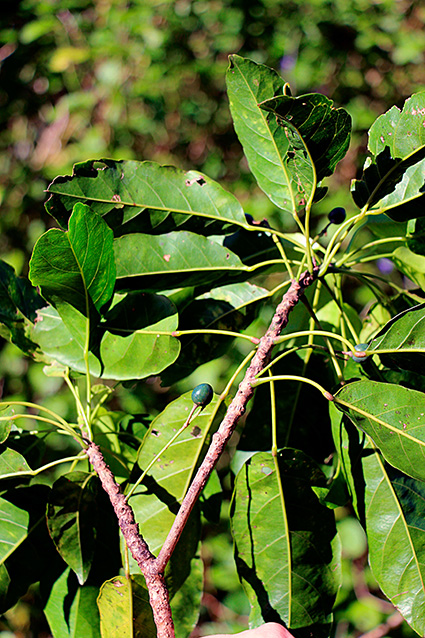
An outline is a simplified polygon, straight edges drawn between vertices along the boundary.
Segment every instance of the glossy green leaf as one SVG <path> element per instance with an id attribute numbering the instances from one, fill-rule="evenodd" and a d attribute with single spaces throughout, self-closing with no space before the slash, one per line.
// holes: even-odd
<path id="1" fill-rule="evenodd" d="M 423 612 L 425 604 L 425 484 L 401 473 L 385 463 L 378 451 L 367 448 L 362 459 L 365 484 L 366 516 L 366 526 L 369 550 L 369 560 L 374 575 L 381 589 L 391 602 L 401 613 L 410 625 L 422 636 L 425 631 L 425 617 Z"/>
<path id="2" fill-rule="evenodd" d="M 55 582 L 50 592 L 44 611 L 54 638 L 101 638 L 99 616 L 96 600 L 99 593 L 99 588 L 91 585 L 78 586 L 77 580 L 71 569 L 67 568 Z"/>
<path id="3" fill-rule="evenodd" d="M 344 157 L 349 147 L 351 127 L 351 117 L 344 108 L 334 108 L 332 100 L 321 94 L 307 94 L 295 98 L 284 95 L 279 95 L 263 102 L 259 106 L 272 114 L 268 118 L 277 117 L 282 127 L 290 123 L 295 127 L 305 143 L 314 165 L 318 183 L 325 177 L 331 175 L 334 171 L 338 162 Z"/>
<path id="4" fill-rule="evenodd" d="M 30 517 L 29 512 L 19 507 L 5 498 L 0 498 L 0 562 L 3 563 L 21 544 L 26 538 L 28 534 Z"/>
<path id="5" fill-rule="evenodd" d="M 95 498 L 97 482 L 93 474 L 76 471 L 67 474 L 59 478 L 53 485 L 47 509 L 47 523 L 51 537 L 57 549 L 64 560 L 76 574 L 81 586 L 87 579 L 93 559 L 95 539 L 95 530 L 94 530 L 96 510 Z"/>
<path id="6" fill-rule="evenodd" d="M 425 453 L 425 395 L 421 392 L 393 384 L 364 380 L 347 384 L 335 394 L 335 403 L 338 408 L 347 415 L 360 430 L 368 434 L 390 464 L 406 474 L 419 480 L 425 480 L 425 467 L 424 463 Z"/>
<path id="7" fill-rule="evenodd" d="M 13 417 L 15 413 L 14 409 L 10 406 L 0 406 L 0 444 L 4 443 L 7 439 L 10 433 L 13 423 Z M 1 458 L 1 452 L 0 454 L 0 460 Z M 1 466 L 1 460 L 0 462 L 0 468 Z"/>
<path id="8" fill-rule="evenodd" d="M 4 475 L 16 472 L 27 471 L 31 469 L 26 460 L 25 457 L 15 450 L 7 447 L 1 446 L 0 451 L 0 477 Z"/>
<path id="9" fill-rule="evenodd" d="M 179 505 L 187 490 L 205 451 L 206 444 L 211 438 L 216 422 L 217 397 L 200 413 L 157 460 L 149 470 L 147 476 L 128 500 L 133 509 L 141 530 L 152 552 L 156 554 L 161 547 L 172 524 Z M 169 404 L 153 421 L 141 447 L 139 453 L 138 465 L 142 471 L 170 441 L 184 424 L 193 406 L 190 391 Z M 180 550 L 174 551 L 171 567 L 174 579 L 183 583 L 188 573 L 188 567 L 197 547 L 199 530 L 196 513 L 185 530 L 186 537 Z M 138 568 L 134 563 L 132 568 L 137 572 Z"/>
<path id="10" fill-rule="evenodd" d="M 213 240 L 189 232 L 181 231 L 158 236 L 139 234 L 124 235 L 114 241 L 114 250 L 117 269 L 117 289 L 122 290 L 134 290 L 159 291 L 177 287 L 211 284 L 225 278 L 250 272 L 237 256 Z"/>
<path id="11" fill-rule="evenodd" d="M 129 324 L 122 319 L 121 334 L 117 334 L 117 328 L 112 332 L 100 328 L 96 335 L 102 339 L 95 350 L 96 356 L 91 351 L 88 358 L 91 374 L 98 377 L 120 380 L 143 378 L 159 373 L 176 360 L 180 350 L 180 344 L 177 338 L 167 335 L 158 335 L 156 331 L 173 332 L 178 326 L 178 316 L 172 303 L 167 301 L 157 303 L 153 295 L 146 295 L 144 310 L 140 310 L 140 326 L 146 317 L 153 323 L 134 332 L 134 328 L 125 336 Z M 53 307 L 45 308 L 38 312 L 38 319 L 32 333 L 39 344 L 44 356 L 82 373 L 86 371 L 84 356 L 84 343 L 86 324 L 85 317 L 72 307 L 62 304 L 61 308 L 62 318 Z M 110 313 L 112 327 L 118 310 Z M 140 309 L 140 302 L 135 306 Z"/>
<path id="12" fill-rule="evenodd" d="M 276 72 L 267 67 L 236 55 L 230 55 L 226 79 L 230 108 L 236 132 L 242 145 L 250 167 L 259 185 L 273 203 L 283 210 L 292 214 L 302 214 L 308 201 L 312 199 L 316 186 L 316 178 L 313 163 L 302 139 L 295 127 L 289 122 L 283 126 L 274 118 L 269 119 L 266 112 L 259 107 L 259 103 L 273 97 L 283 89 L 283 81 Z"/>
<path id="13" fill-rule="evenodd" d="M 231 518 L 238 571 L 252 607 L 250 621 L 253 626 L 259 626 L 265 621 L 279 617 L 290 628 L 311 627 L 329 622 L 339 582 L 339 544 L 332 512 L 320 504 L 312 488 L 326 485 L 326 479 L 316 464 L 301 451 L 285 448 L 274 458 L 271 453 L 258 453 L 251 457 L 240 471 L 236 479 Z"/>
<path id="14" fill-rule="evenodd" d="M 368 348 L 371 352 L 385 350 L 390 351 L 379 356 L 385 365 L 392 365 L 422 373 L 424 368 L 425 356 L 425 306 L 422 304 L 405 311 L 394 317 L 383 327 L 379 333 L 370 343 Z"/>
<path id="15" fill-rule="evenodd" d="M 34 321 L 36 316 L 36 310 L 45 304 L 42 299 L 31 286 L 28 280 L 16 276 L 14 269 L 6 263 L 0 260 L 0 336 L 11 341 L 25 353 L 31 353 L 35 350 L 36 346 L 27 336 L 27 331 L 29 323 Z"/>
<path id="16" fill-rule="evenodd" d="M 51 229 L 41 236 L 35 245 L 30 263 L 30 278 L 33 284 L 40 287 L 43 296 L 49 301 L 55 304 L 65 302 L 76 308 L 86 317 L 90 316 L 92 306 L 98 311 L 110 300 L 113 293 L 115 280 L 115 269 L 113 255 L 113 233 L 102 219 L 86 205 L 76 204 L 70 217 L 68 231 Z"/>
<path id="17" fill-rule="evenodd" d="M 365 207 L 369 210 L 378 210 L 398 221 L 402 221 L 423 215 L 424 194 L 423 196 L 425 156 L 425 132 L 424 123 L 425 91 L 411 96 L 405 103 L 402 111 L 395 106 L 377 119 L 370 129 L 368 148 L 371 155 L 366 162 L 362 178 L 353 182 L 352 190 L 354 202 L 361 208 Z"/>
<path id="18" fill-rule="evenodd" d="M 408 248 L 404 246 L 402 246 L 395 249 L 391 257 L 392 260 L 398 269 L 422 290 L 425 290 L 425 256 L 416 254 Z"/>
<path id="19" fill-rule="evenodd" d="M 212 179 L 196 171 L 183 171 L 171 166 L 161 166 L 154 162 L 147 161 L 90 160 L 74 166 L 73 175 L 57 177 L 47 189 L 51 196 L 46 205 L 48 212 L 54 216 L 62 226 L 66 225 L 70 212 L 77 201 L 88 203 L 95 212 L 104 217 L 109 226 L 114 229 L 116 235 L 138 232 L 152 234 L 161 234 L 181 229 L 206 234 L 216 234 L 228 230 L 235 224 L 246 225 L 244 213 L 237 199 Z"/>

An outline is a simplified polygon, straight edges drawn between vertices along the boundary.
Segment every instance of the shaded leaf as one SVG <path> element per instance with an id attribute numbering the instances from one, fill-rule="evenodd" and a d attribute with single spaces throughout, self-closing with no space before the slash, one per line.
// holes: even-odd
<path id="1" fill-rule="evenodd" d="M 311 487 L 326 486 L 326 479 L 316 464 L 301 451 L 285 448 L 275 457 L 270 453 L 258 453 L 251 457 L 240 471 L 236 479 L 231 518 L 238 571 L 252 607 L 250 621 L 253 626 L 259 626 L 265 621 L 283 621 L 290 629 L 324 624 L 330 622 L 332 609 L 338 587 L 339 569 L 339 544 L 332 512 L 321 505 Z"/>
<path id="2" fill-rule="evenodd" d="M 87 579 L 94 554 L 96 505 L 95 498 L 97 483 L 96 479 L 92 474 L 76 471 L 67 474 L 59 478 L 54 484 L 50 496 L 47 511 L 47 523 L 52 540 L 63 559 L 75 573 L 81 586 Z"/>
<path id="3" fill-rule="evenodd" d="M 295 127 L 289 122 L 282 127 L 275 118 L 268 119 L 266 112 L 259 107 L 260 103 L 282 92 L 284 82 L 274 70 L 236 55 L 230 55 L 226 79 L 230 108 L 236 132 L 242 145 L 250 167 L 259 185 L 272 201 L 283 210 L 296 215 L 303 213 L 308 200 L 312 199 L 316 185 L 316 177 L 312 161 L 301 137 Z"/>
<path id="4" fill-rule="evenodd" d="M 251 272 L 233 253 L 214 241 L 192 233 L 181 231 L 158 236 L 139 234 L 124 235 L 114 241 L 114 250 L 117 269 L 117 290 L 133 290 L 158 291 L 165 290 L 175 287 L 211 284 L 224 278 Z"/>
<path id="5" fill-rule="evenodd" d="M 391 257 L 391 258 L 398 270 L 406 276 L 423 291 L 425 288 L 425 256 L 416 254 L 406 247 L 401 246 L 395 249 Z"/>
<path id="6" fill-rule="evenodd" d="M 317 181 L 320 182 L 323 178 L 332 174 L 337 164 L 345 155 L 349 147 L 351 127 L 351 117 L 344 108 L 334 108 L 332 100 L 323 95 L 315 93 L 303 95 L 296 98 L 284 95 L 273 97 L 259 104 L 260 108 L 270 112 L 269 120 L 275 115 L 284 127 L 288 122 L 295 127 L 305 143 L 314 165 Z"/>
<path id="7" fill-rule="evenodd" d="M 5 262 L 0 260 L 0 336 L 12 342 L 21 349 L 24 353 L 31 353 L 35 350 L 36 346 L 27 336 L 27 331 L 29 323 L 35 320 L 37 309 L 41 308 L 44 304 L 42 299 L 31 286 L 29 281 L 16 276 L 14 269 Z"/>
<path id="8" fill-rule="evenodd" d="M 99 311 L 110 299 L 113 293 L 115 280 L 115 269 L 113 255 L 113 234 L 104 221 L 86 205 L 76 204 L 70 217 L 68 231 L 51 229 L 41 236 L 35 245 L 30 263 L 29 276 L 33 284 L 40 287 L 43 296 L 54 305 L 63 302 L 70 304 L 86 317 L 91 317 L 92 307 Z"/>
<path id="9" fill-rule="evenodd" d="M 362 380 L 347 384 L 335 394 L 335 403 L 338 409 L 347 414 L 353 423 L 370 437 L 389 463 L 406 474 L 420 480 L 425 480 L 425 470 L 423 460 L 425 456 L 425 394 L 397 385 L 366 380 Z"/>
<path id="10" fill-rule="evenodd" d="M 27 537 L 29 529 L 28 529 L 30 517 L 29 512 L 21 508 L 4 498 L 0 498 L 0 562 L 3 563 L 21 544 Z"/>
<path id="11" fill-rule="evenodd" d="M 162 234 L 181 229 L 188 230 L 202 234 L 216 234 L 230 230 L 234 224 L 245 225 L 245 216 L 239 203 L 233 195 L 225 191 L 217 182 L 196 171 L 183 171 L 171 166 L 161 166 L 154 162 L 104 159 L 99 161 L 93 160 L 75 165 L 72 176 L 58 177 L 50 184 L 48 191 L 51 195 L 46 205 L 48 211 L 62 226 L 66 225 L 70 213 L 76 201 L 89 203 L 93 211 L 104 217 L 109 226 L 114 229 L 116 236 L 126 233 Z"/>
<path id="12" fill-rule="evenodd" d="M 368 147 L 371 156 L 366 162 L 361 180 L 353 181 L 352 190 L 354 202 L 361 208 L 366 206 L 368 210 L 379 210 L 398 221 L 402 221 L 415 218 L 424 214 L 424 198 L 425 134 L 424 123 L 425 91 L 411 96 L 405 103 L 402 112 L 395 106 L 377 119 L 370 129 Z"/>

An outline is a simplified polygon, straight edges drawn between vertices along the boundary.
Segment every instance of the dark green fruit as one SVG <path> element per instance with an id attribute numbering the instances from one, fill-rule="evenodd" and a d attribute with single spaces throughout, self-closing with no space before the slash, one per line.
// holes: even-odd
<path id="1" fill-rule="evenodd" d="M 368 347 L 368 343 L 361 343 L 354 346 L 354 350 L 358 352 L 362 352 L 366 351 Z M 354 361 L 358 363 L 364 362 L 368 357 L 368 355 L 364 356 L 352 356 L 353 361 Z"/>
<path id="2" fill-rule="evenodd" d="M 213 397 L 213 388 L 207 383 L 203 383 L 196 386 L 193 391 L 191 396 L 192 400 L 195 405 L 204 407 L 210 403 Z"/>
<path id="3" fill-rule="evenodd" d="M 340 207 L 335 207 L 329 212 L 328 217 L 329 221 L 334 224 L 340 224 L 344 222 L 346 218 L 346 212 L 344 208 Z"/>

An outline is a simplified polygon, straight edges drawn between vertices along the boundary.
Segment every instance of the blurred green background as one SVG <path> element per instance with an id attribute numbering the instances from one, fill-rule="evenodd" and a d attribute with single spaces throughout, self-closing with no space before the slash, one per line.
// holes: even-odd
<path id="1" fill-rule="evenodd" d="M 256 220 L 273 215 L 273 206 L 254 183 L 231 124 L 225 87 L 227 56 L 233 52 L 278 69 L 295 94 L 319 91 L 350 111 L 354 127 L 352 147 L 330 182 L 330 198 L 316 207 L 318 214 L 337 204 L 353 209 L 349 194 L 349 183 L 363 165 L 368 129 L 376 117 L 394 104 L 401 106 L 409 95 L 425 88 L 425 4 L 406 0 L 309 0 L 183 0 L 171 1 L 69 0 L 23 0 L 3 4 L 0 22 L 0 256 L 25 277 L 34 241 L 52 222 L 44 211 L 45 187 L 58 174 L 70 174 L 74 162 L 103 157 L 145 159 L 201 170 L 235 193 Z M 391 636 L 413 636 L 406 624 L 400 624 L 388 604 L 375 596 L 374 584 L 366 566 L 363 531 L 347 511 L 341 511 L 339 524 L 344 546 L 344 583 L 337 605 L 337 638 L 362 635 L 392 618 Z M 205 549 L 206 593 L 199 636 L 220 631 L 240 631 L 246 627 L 247 604 L 234 571 L 226 514 L 221 523 L 208 529 Z M 42 366 L 23 359 L 15 346 L 0 342 L 0 379 L 5 396 L 42 402 L 72 419 L 72 406 L 58 379 L 44 377 Z M 219 391 L 235 359 L 230 355 L 210 365 L 169 392 L 156 382 L 118 391 L 115 405 L 131 412 L 157 413 L 174 394 L 207 379 Z M 0 636 L 49 636 L 43 617 L 37 610 L 35 591 L 29 593 L 25 602 L 1 618 Z"/>

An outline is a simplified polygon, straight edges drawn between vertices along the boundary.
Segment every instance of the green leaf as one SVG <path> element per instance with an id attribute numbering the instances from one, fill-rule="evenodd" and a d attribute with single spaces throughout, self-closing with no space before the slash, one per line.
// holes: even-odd
<path id="1" fill-rule="evenodd" d="M 96 509 L 95 494 L 97 486 L 96 478 L 92 474 L 76 471 L 62 476 L 54 483 L 49 500 L 47 511 L 47 523 L 51 537 L 57 549 L 64 560 L 76 574 L 81 586 L 87 579 L 93 559 L 95 540 L 95 534 L 94 530 Z"/>
<path id="2" fill-rule="evenodd" d="M 104 221 L 86 205 L 76 204 L 70 217 L 68 231 L 51 229 L 41 236 L 35 245 L 30 264 L 30 278 L 33 284 L 40 287 L 43 296 L 55 305 L 64 301 L 76 308 L 86 317 L 90 317 L 92 305 L 98 312 L 109 301 L 113 293 L 115 280 L 115 269 L 113 255 L 113 234 Z"/>
<path id="3" fill-rule="evenodd" d="M 289 121 L 283 126 L 274 118 L 269 119 L 265 111 L 258 107 L 260 103 L 282 92 L 284 82 L 275 71 L 265 66 L 232 54 L 229 58 L 229 66 L 226 77 L 230 108 L 236 132 L 243 147 L 250 167 L 260 187 L 267 194 L 271 201 L 283 210 L 295 215 L 302 214 L 308 202 L 312 200 L 316 186 L 316 178 L 313 163 L 302 138 L 295 127 Z"/>
<path id="4" fill-rule="evenodd" d="M 391 257 L 396 267 L 422 290 L 425 290 L 425 256 L 416 254 L 406 247 L 402 246 L 395 249 Z"/>
<path id="5" fill-rule="evenodd" d="M 120 380 L 145 378 L 159 373 L 175 361 L 180 351 L 180 344 L 177 338 L 167 335 L 158 335 L 156 331 L 172 332 L 178 327 L 178 316 L 172 303 L 146 294 L 133 299 L 140 313 L 137 318 L 141 327 L 136 332 L 134 326 L 128 335 L 122 337 L 115 328 L 114 333 L 101 328 L 93 335 L 101 340 L 95 350 L 96 356 L 89 351 L 88 361 L 91 374 L 98 377 Z M 63 364 L 78 372 L 85 373 L 86 369 L 84 356 L 86 320 L 84 316 L 71 306 L 61 304 L 62 319 L 53 307 L 45 308 L 38 312 L 38 320 L 32 332 L 46 358 Z M 124 310 L 131 299 L 116 306 L 117 310 L 111 309 L 111 322 L 117 324 L 120 310 Z M 120 316 L 122 333 L 126 335 L 129 317 Z M 144 329 L 144 320 L 149 324 Z M 142 296 L 144 302 L 142 307 L 140 300 Z"/>
<path id="6" fill-rule="evenodd" d="M 425 469 L 423 460 L 425 456 L 425 394 L 394 384 L 363 380 L 347 384 L 335 394 L 335 403 L 338 409 L 347 414 L 353 423 L 370 437 L 389 463 L 406 474 L 419 480 L 425 480 Z"/>
<path id="7" fill-rule="evenodd" d="M 29 531 L 29 523 L 30 519 L 29 512 L 19 507 L 5 498 L 0 498 L 0 562 L 4 563 L 7 559 L 21 544 L 27 538 Z"/>
<path id="8" fill-rule="evenodd" d="M 377 119 L 370 129 L 368 147 L 371 157 L 366 160 L 362 178 L 353 181 L 352 190 L 354 202 L 361 208 L 366 206 L 368 210 L 385 212 L 388 216 L 397 221 L 403 221 L 423 215 L 425 197 L 423 193 L 425 158 L 425 133 L 424 122 L 425 92 L 421 92 L 406 100 L 402 112 L 395 106 Z"/>
<path id="9" fill-rule="evenodd" d="M 366 524 L 369 552 L 369 559 L 372 571 L 381 589 L 416 632 L 423 636 L 425 631 L 425 618 L 423 612 L 425 602 L 425 485 L 385 464 L 379 452 L 368 447 L 365 451 L 362 461 L 365 483 L 366 515 Z"/>
<path id="10" fill-rule="evenodd" d="M 236 198 L 207 176 L 195 171 L 186 172 L 170 166 L 161 166 L 155 162 L 119 161 L 105 159 L 100 161 L 92 160 L 74 166 L 73 176 L 57 177 L 47 189 L 51 196 L 46 205 L 48 211 L 62 226 L 66 225 L 70 212 L 77 201 L 88 203 L 95 212 L 104 217 L 109 226 L 114 229 L 116 236 L 126 233 L 164 234 L 176 230 L 187 230 L 203 234 L 216 234 L 229 231 L 234 224 L 246 225 L 244 213 Z"/>
<path id="11" fill-rule="evenodd" d="M 326 479 L 316 464 L 301 451 L 285 448 L 274 458 L 271 453 L 257 453 L 249 459 L 236 478 L 231 514 L 232 530 L 236 548 L 236 559 L 238 571 L 252 607 L 250 621 L 253 626 L 259 626 L 265 621 L 279 618 L 290 628 L 308 627 L 329 622 L 338 586 L 339 568 L 339 544 L 332 512 L 321 505 L 311 487 L 325 487 Z"/>
<path id="12" fill-rule="evenodd" d="M 102 638 L 114 638 L 119 635 L 122 638 L 133 638 L 137 636 L 141 637 L 143 636 L 155 638 L 155 626 L 153 622 L 152 611 L 149 615 L 147 608 L 146 618 L 135 615 L 133 607 L 133 597 L 137 597 L 137 583 L 133 577 L 118 576 L 104 583 L 101 587 L 97 603 L 99 609 L 101 632 Z M 142 592 L 146 595 L 147 592 Z"/>
<path id="13" fill-rule="evenodd" d="M 425 356 L 425 304 L 420 305 L 403 312 L 393 318 L 385 325 L 374 339 L 369 344 L 368 351 L 388 350 L 388 353 L 384 353 L 379 355 L 384 364 L 422 373 L 424 368 Z"/>
<path id="14" fill-rule="evenodd" d="M 9 436 L 13 423 L 13 417 L 15 414 L 15 410 L 10 406 L 6 405 L 0 407 L 0 444 L 5 442 Z M 0 454 L 0 460 L 1 458 L 1 452 Z M 1 460 L 0 462 L 0 468 L 1 466 Z"/>
<path id="15" fill-rule="evenodd" d="M 0 451 L 0 478 L 4 475 L 16 472 L 27 471 L 32 471 L 26 460 L 20 453 L 13 449 L 7 447 L 1 446 Z"/>
<path id="16" fill-rule="evenodd" d="M 98 608 L 95 602 L 99 592 L 99 587 L 87 585 L 80 587 L 73 572 L 68 567 L 53 585 L 44 611 L 54 638 L 101 638 Z"/>
<path id="17" fill-rule="evenodd" d="M 133 509 L 142 533 L 153 553 L 157 553 L 161 547 L 173 522 L 178 508 L 190 484 L 216 426 L 217 396 L 211 403 L 201 412 L 158 459 L 149 470 L 147 475 L 128 500 Z M 141 470 L 146 467 L 183 426 L 193 405 L 190 391 L 169 404 L 153 421 L 140 449 L 138 463 Z M 190 563 L 197 548 L 199 533 L 197 511 L 185 530 L 186 537 L 180 550 L 174 552 L 171 565 L 174 580 L 183 582 L 187 576 Z M 138 570 L 138 566 L 132 563 L 132 570 Z"/>
<path id="18" fill-rule="evenodd" d="M 114 241 L 114 250 L 117 269 L 117 290 L 132 290 L 159 291 L 177 287 L 211 284 L 225 278 L 250 272 L 248 267 L 244 266 L 238 257 L 224 247 L 212 240 L 192 233 L 181 231 L 158 236 L 139 234 L 124 235 Z"/>
<path id="19" fill-rule="evenodd" d="M 28 280 L 16 276 L 14 269 L 6 263 L 0 260 L 0 336 L 10 341 L 16 345 L 24 352 L 28 354 L 33 352 L 37 346 L 26 335 L 29 323 L 35 320 L 37 309 L 41 308 L 44 304 L 42 299 L 31 286 Z"/>
<path id="20" fill-rule="evenodd" d="M 338 162 L 344 157 L 349 147 L 351 127 L 351 117 L 344 108 L 335 108 L 332 101 L 323 95 L 315 93 L 303 95 L 296 98 L 284 95 L 273 97 L 259 104 L 260 108 L 270 112 L 269 121 L 274 116 L 278 118 L 281 126 L 285 126 L 289 123 L 295 127 L 306 145 L 314 165 L 318 183 L 325 177 L 331 175 L 334 171 Z"/>

